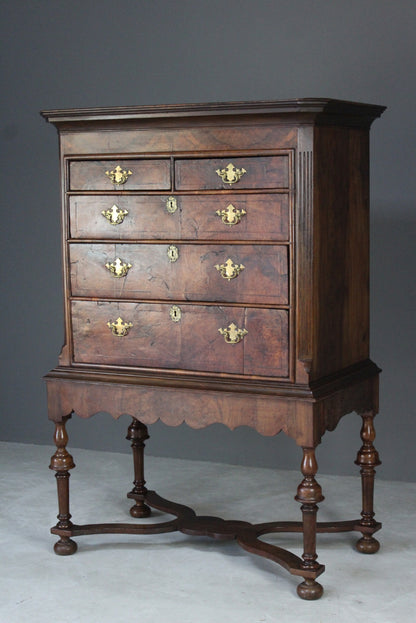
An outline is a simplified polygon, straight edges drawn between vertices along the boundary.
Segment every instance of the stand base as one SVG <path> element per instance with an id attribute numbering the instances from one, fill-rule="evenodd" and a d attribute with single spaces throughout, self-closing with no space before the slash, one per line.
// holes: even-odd
<path id="1" fill-rule="evenodd" d="M 63 529 L 54 526 L 50 532 L 61 537 L 55 546 L 55 552 L 59 555 L 69 555 L 75 553 L 77 545 L 70 537 L 93 534 L 158 534 L 179 531 L 190 536 L 206 536 L 222 540 L 236 540 L 239 545 L 248 552 L 270 559 L 283 567 L 293 575 L 300 576 L 305 580 L 297 588 L 299 597 L 306 600 L 319 599 L 323 592 L 322 586 L 314 580 L 323 573 L 325 567 L 317 563 L 315 567 L 306 567 L 302 559 L 289 551 L 268 543 L 258 538 L 266 534 L 285 532 L 292 533 L 303 533 L 303 522 L 274 522 L 257 524 L 208 516 L 197 516 L 194 510 L 189 507 L 166 500 L 153 491 L 148 491 L 145 497 L 145 502 L 150 507 L 176 517 L 166 522 L 142 524 L 120 523 L 104 523 L 76 525 Z M 376 523 L 371 527 L 364 527 L 358 520 L 335 522 L 317 522 L 317 533 L 333 533 L 355 531 L 363 533 L 363 537 L 359 542 L 378 542 L 370 536 L 381 528 L 381 523 Z"/>

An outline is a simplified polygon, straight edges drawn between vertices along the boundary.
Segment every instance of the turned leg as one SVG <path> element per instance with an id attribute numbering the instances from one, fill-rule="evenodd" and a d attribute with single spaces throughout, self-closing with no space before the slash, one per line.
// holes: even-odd
<path id="1" fill-rule="evenodd" d="M 373 423 L 374 415 L 371 411 L 361 414 L 362 420 L 361 437 L 363 444 L 357 455 L 355 463 L 361 467 L 360 471 L 362 483 L 362 509 L 360 525 L 363 526 L 362 538 L 358 540 L 356 547 L 359 552 L 369 554 L 377 552 L 380 546 L 379 542 L 372 536 L 372 531 L 377 524 L 374 518 L 373 501 L 374 489 L 375 467 L 381 464 L 378 454 L 373 445 L 375 437 L 375 431 Z"/>
<path id="2" fill-rule="evenodd" d="M 151 509 L 144 502 L 147 491 L 145 486 L 144 471 L 144 452 L 145 442 L 149 437 L 147 427 L 137 420 L 134 417 L 129 427 L 126 439 L 131 441 L 131 445 L 133 453 L 134 467 L 134 487 L 127 497 L 135 500 L 135 505 L 130 509 L 130 513 L 133 517 L 138 518 L 148 517 L 151 513 Z"/>
<path id="3" fill-rule="evenodd" d="M 303 599 L 312 600 L 320 598 L 323 592 L 323 588 L 314 578 L 314 572 L 318 572 L 321 567 L 317 561 L 316 544 L 316 520 L 318 508 L 317 503 L 324 499 L 321 488 L 315 479 L 315 475 L 318 468 L 316 460 L 314 448 L 303 448 L 303 458 L 301 469 L 304 478 L 297 490 L 296 500 L 302 504 L 301 508 L 303 519 L 303 540 L 304 552 L 302 556 L 303 560 L 302 570 L 305 569 L 304 581 L 297 588 L 298 595 Z"/>
<path id="4" fill-rule="evenodd" d="M 72 528 L 71 515 L 69 511 L 69 479 L 70 475 L 68 470 L 75 467 L 72 456 L 67 452 L 66 447 L 68 440 L 68 436 L 65 427 L 66 420 L 72 416 L 63 417 L 63 421 L 56 423 L 54 440 L 57 447 L 56 453 L 52 456 L 49 468 L 56 471 L 59 513 L 57 517 L 58 521 L 55 527 L 56 529 L 67 530 Z M 77 548 L 77 544 L 67 536 L 62 536 L 54 546 L 55 553 L 59 555 L 70 555 L 76 552 Z"/>

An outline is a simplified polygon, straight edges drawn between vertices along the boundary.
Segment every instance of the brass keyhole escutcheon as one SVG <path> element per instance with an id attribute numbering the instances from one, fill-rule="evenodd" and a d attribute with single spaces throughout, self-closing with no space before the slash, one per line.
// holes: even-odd
<path id="1" fill-rule="evenodd" d="M 216 170 L 216 173 L 220 176 L 224 183 L 233 184 L 239 181 L 243 175 L 247 172 L 244 168 L 240 169 L 236 168 L 231 162 L 225 168 Z"/>
<path id="2" fill-rule="evenodd" d="M 221 276 L 229 281 L 232 279 L 236 278 L 245 267 L 243 264 L 238 265 L 234 264 L 230 257 L 224 264 L 220 265 L 215 265 L 215 268 L 220 272 Z"/>
<path id="3" fill-rule="evenodd" d="M 169 196 L 166 201 L 166 209 L 168 213 L 172 214 L 176 212 L 178 208 L 178 203 L 176 197 L 170 196 Z"/>
<path id="4" fill-rule="evenodd" d="M 238 224 L 243 216 L 246 215 L 246 211 L 243 209 L 240 210 L 235 208 L 231 203 L 225 209 L 216 211 L 216 214 L 221 217 L 222 222 L 227 225 L 232 226 Z"/>
<path id="5" fill-rule="evenodd" d="M 180 307 L 173 305 L 170 309 L 169 313 L 170 317 L 173 322 L 178 322 L 181 320 L 182 314 Z"/>
<path id="6" fill-rule="evenodd" d="M 134 325 L 130 322 L 124 322 L 120 316 L 115 322 L 111 321 L 107 322 L 107 325 L 110 329 L 113 335 L 119 337 L 123 337 L 127 335 L 130 329 Z"/>
<path id="7" fill-rule="evenodd" d="M 221 328 L 217 330 L 223 335 L 225 342 L 231 344 L 236 344 L 240 342 L 248 332 L 246 329 L 240 329 L 234 324 L 236 323 L 232 323 L 225 329 Z"/>
<path id="8" fill-rule="evenodd" d="M 120 185 L 124 184 L 127 180 L 130 175 L 132 175 L 132 171 L 128 170 L 124 170 L 118 165 L 111 171 L 106 171 L 105 173 L 109 178 L 113 184 Z"/>
<path id="9" fill-rule="evenodd" d="M 105 266 L 111 273 L 114 277 L 119 278 L 125 277 L 132 266 L 130 263 L 125 263 L 118 257 L 111 263 L 106 263 Z"/>
<path id="10" fill-rule="evenodd" d="M 169 259 L 169 261 L 173 263 L 177 261 L 179 257 L 179 251 L 177 247 L 173 245 L 168 246 L 167 255 Z"/>
<path id="11" fill-rule="evenodd" d="M 113 225 L 117 225 L 123 222 L 125 217 L 129 211 L 120 209 L 115 203 L 110 209 L 102 211 L 101 214 Z"/>

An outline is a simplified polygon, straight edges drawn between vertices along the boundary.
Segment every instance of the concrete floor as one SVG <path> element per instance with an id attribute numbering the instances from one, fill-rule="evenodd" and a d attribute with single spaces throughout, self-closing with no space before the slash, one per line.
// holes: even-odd
<path id="1" fill-rule="evenodd" d="M 47 468 L 53 447 L 0 443 L 1 476 L 0 539 L 0 623 L 125 623 L 138 620 L 142 623 L 284 623 L 304 621 L 315 623 L 407 623 L 415 620 L 416 550 L 416 483 L 376 481 L 376 517 L 385 524 L 379 535 L 382 545 L 380 552 L 372 557 L 359 554 L 352 548 L 356 534 L 318 535 L 319 560 L 327 567 L 320 580 L 324 587 L 324 596 L 317 602 L 302 602 L 295 593 L 299 580 L 274 563 L 246 553 L 233 542 L 220 542 L 176 533 L 150 536 L 114 535 L 83 536 L 78 538 L 78 553 L 69 557 L 57 557 L 51 549 L 56 538 L 49 534 L 49 528 L 56 520 L 55 478 Z M 297 473 L 164 458 L 147 457 L 146 472 L 148 486 L 167 498 L 192 506 L 198 513 L 258 522 L 263 521 L 300 519 L 299 505 L 292 499 L 301 476 Z M 132 461 L 128 455 L 70 449 L 78 466 L 71 473 L 71 509 L 75 523 L 102 521 L 133 521 L 127 513 L 131 502 L 124 497 L 132 481 Z M 359 516 L 360 498 L 359 478 L 319 475 L 326 500 L 320 506 L 319 519 L 323 521 L 353 518 Z M 275 535 L 271 540 L 301 555 L 300 535 Z"/>

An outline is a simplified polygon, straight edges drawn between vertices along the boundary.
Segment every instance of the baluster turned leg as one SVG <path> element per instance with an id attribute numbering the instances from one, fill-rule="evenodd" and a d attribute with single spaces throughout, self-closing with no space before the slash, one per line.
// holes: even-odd
<path id="1" fill-rule="evenodd" d="M 147 427 L 137 420 L 134 417 L 129 427 L 126 439 L 131 441 L 131 445 L 133 453 L 134 467 L 134 487 L 132 491 L 126 495 L 127 497 L 135 500 L 135 505 L 130 509 L 130 513 L 133 517 L 138 518 L 148 517 L 151 513 L 151 509 L 144 502 L 148 490 L 145 486 L 144 471 L 144 449 L 145 445 L 144 441 L 149 438 Z"/>
<path id="2" fill-rule="evenodd" d="M 318 508 L 317 503 L 324 499 L 321 488 L 315 479 L 315 475 L 318 468 L 314 448 L 303 448 L 303 458 L 301 469 L 304 478 L 297 490 L 296 500 L 302 504 L 301 508 L 303 519 L 303 538 L 304 552 L 302 556 L 303 560 L 302 568 L 306 571 L 317 571 L 322 566 L 317 562 L 316 543 L 316 521 Z M 312 600 L 318 599 L 322 596 L 323 588 L 315 579 L 304 575 L 304 581 L 297 588 L 298 595 L 303 599 Z"/>
<path id="3" fill-rule="evenodd" d="M 373 502 L 375 473 L 376 473 L 375 467 L 381 464 L 378 454 L 373 445 L 375 437 L 375 431 L 373 423 L 374 415 L 371 411 L 361 414 L 362 420 L 361 437 L 363 444 L 357 455 L 355 463 L 361 467 L 360 471 L 362 483 L 362 518 L 360 524 L 364 528 L 362 538 L 358 540 L 356 547 L 359 552 L 369 554 L 375 553 L 379 550 L 380 544 L 372 535 L 371 531 L 377 524 L 374 518 Z M 370 530 L 368 533 L 365 529 Z"/>
<path id="4" fill-rule="evenodd" d="M 75 467 L 72 457 L 65 448 L 68 442 L 68 436 L 65 427 L 66 420 L 72 416 L 65 416 L 62 421 L 56 423 L 54 440 L 57 447 L 55 454 L 51 458 L 51 462 L 49 468 L 57 472 L 56 473 L 59 511 L 56 529 L 67 530 L 72 528 L 71 515 L 69 511 L 69 479 L 70 475 L 68 470 Z M 76 552 L 77 548 L 77 544 L 67 536 L 61 536 L 54 546 L 55 553 L 59 555 L 70 555 Z"/>

